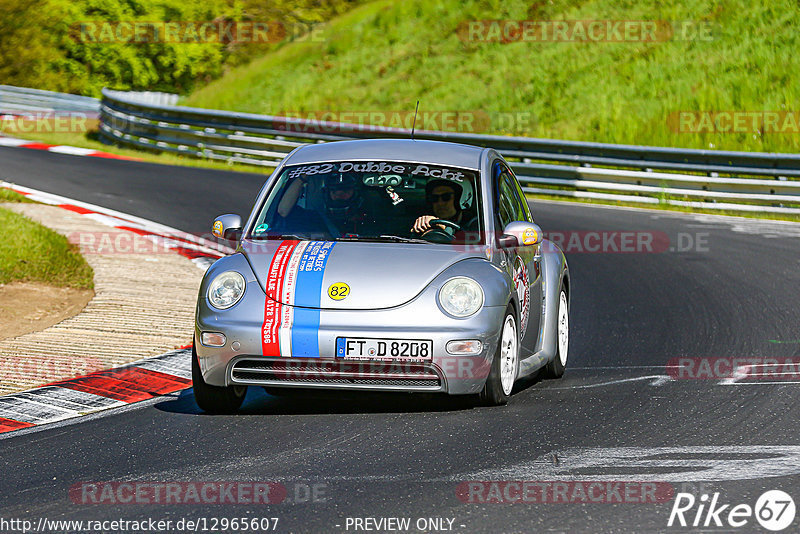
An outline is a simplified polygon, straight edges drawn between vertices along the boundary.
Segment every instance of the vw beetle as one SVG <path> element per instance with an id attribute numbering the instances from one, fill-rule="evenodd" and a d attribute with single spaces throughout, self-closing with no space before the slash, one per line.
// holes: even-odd
<path id="1" fill-rule="evenodd" d="M 281 162 L 264 185 L 246 222 L 237 215 L 222 215 L 212 223 L 215 236 L 236 242 L 236 252 L 216 261 L 203 277 L 197 303 L 192 366 L 195 400 L 207 412 L 231 412 L 239 409 L 248 386 L 261 386 L 275 394 L 299 388 L 446 393 L 452 395 L 477 395 L 485 404 L 500 405 L 508 402 L 516 379 L 538 372 L 555 379 L 564 373 L 569 343 L 570 277 L 563 251 L 546 239 L 534 220 L 521 188 L 507 161 L 493 149 L 443 142 L 411 140 L 356 140 L 299 146 Z"/>

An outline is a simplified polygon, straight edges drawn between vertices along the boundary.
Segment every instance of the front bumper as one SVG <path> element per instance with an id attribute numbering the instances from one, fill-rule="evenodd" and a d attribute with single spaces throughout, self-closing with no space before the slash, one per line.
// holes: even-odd
<path id="1" fill-rule="evenodd" d="M 257 291 L 247 291 L 238 305 L 226 311 L 214 310 L 203 297 L 198 304 L 195 328 L 195 344 L 199 365 L 205 382 L 214 386 L 245 385 L 383 391 L 411 391 L 444 392 L 450 394 L 470 394 L 479 392 L 485 383 L 499 338 L 505 307 L 488 305 L 467 319 L 454 319 L 441 312 L 433 298 L 423 296 L 396 308 L 381 310 L 321 310 L 317 334 L 320 354 L 318 358 L 276 357 L 264 357 L 262 349 L 262 330 L 264 311 L 264 294 Z M 336 337 L 403 339 L 430 339 L 433 343 L 433 357 L 427 361 L 383 360 L 359 361 L 335 358 Z M 480 353 L 473 355 L 453 355 L 446 352 L 447 341 L 479 339 L 483 347 Z M 202 331 L 224 333 L 227 343 L 222 347 L 207 347 L 200 343 Z"/>

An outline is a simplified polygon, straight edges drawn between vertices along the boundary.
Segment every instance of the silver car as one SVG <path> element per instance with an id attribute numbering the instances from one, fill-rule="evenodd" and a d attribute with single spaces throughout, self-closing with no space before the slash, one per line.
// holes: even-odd
<path id="1" fill-rule="evenodd" d="M 245 224 L 238 215 L 222 215 L 212 223 L 215 236 L 238 242 L 236 252 L 213 263 L 202 281 L 197 302 L 193 362 L 194 394 L 199 407 L 208 412 L 230 412 L 240 408 L 247 386 L 258 385 L 277 395 L 289 388 L 305 388 L 446 393 L 453 395 L 478 395 L 486 405 L 506 404 L 517 379 L 538 372 L 554 379 L 563 375 L 568 352 L 570 279 L 563 251 L 545 239 L 532 216 L 519 183 L 507 162 L 493 149 L 441 142 L 406 140 L 356 140 L 302 146 L 288 155 L 265 183 Z"/>

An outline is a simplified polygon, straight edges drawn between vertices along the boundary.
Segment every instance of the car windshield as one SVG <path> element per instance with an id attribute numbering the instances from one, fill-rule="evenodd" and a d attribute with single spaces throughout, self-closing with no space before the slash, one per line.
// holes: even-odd
<path id="1" fill-rule="evenodd" d="M 277 178 L 258 214 L 255 224 L 248 237 L 252 239 L 308 239 L 364 241 L 476 244 L 483 243 L 482 215 L 477 171 L 461 168 L 417 163 L 389 161 L 338 161 L 285 167 Z"/>

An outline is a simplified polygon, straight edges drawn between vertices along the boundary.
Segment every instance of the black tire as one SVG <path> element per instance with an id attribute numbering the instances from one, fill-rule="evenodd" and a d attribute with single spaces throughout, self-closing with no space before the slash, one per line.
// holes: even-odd
<path id="1" fill-rule="evenodd" d="M 246 386 L 233 386 L 221 387 L 209 385 L 204 382 L 200 369 L 196 351 L 193 344 L 192 353 L 192 370 L 193 390 L 195 399 L 198 406 L 204 411 L 211 414 L 226 414 L 235 413 L 241 405 L 245 397 L 247 388 Z"/>
<path id="2" fill-rule="evenodd" d="M 554 379 L 561 378 L 564 374 L 568 350 L 562 356 L 561 344 L 559 340 L 562 331 L 561 316 L 560 310 L 557 310 L 556 325 L 556 353 L 554 359 L 547 364 L 543 370 L 543 377 L 547 379 Z M 559 308 L 562 304 L 562 298 L 563 296 L 566 315 L 567 347 L 568 348 L 569 320 L 569 307 L 566 292 L 562 287 L 559 293 Z"/>
<path id="3" fill-rule="evenodd" d="M 510 397 L 511 391 L 506 392 L 503 387 L 501 377 L 501 368 L 503 337 L 505 326 L 509 318 L 513 321 L 514 343 L 516 351 L 513 374 L 515 381 L 519 371 L 519 331 L 515 313 L 511 305 L 507 309 L 500 327 L 500 336 L 498 340 L 496 351 L 493 358 L 489 374 L 482 390 L 479 395 L 480 400 L 482 404 L 490 406 L 506 405 Z"/>

